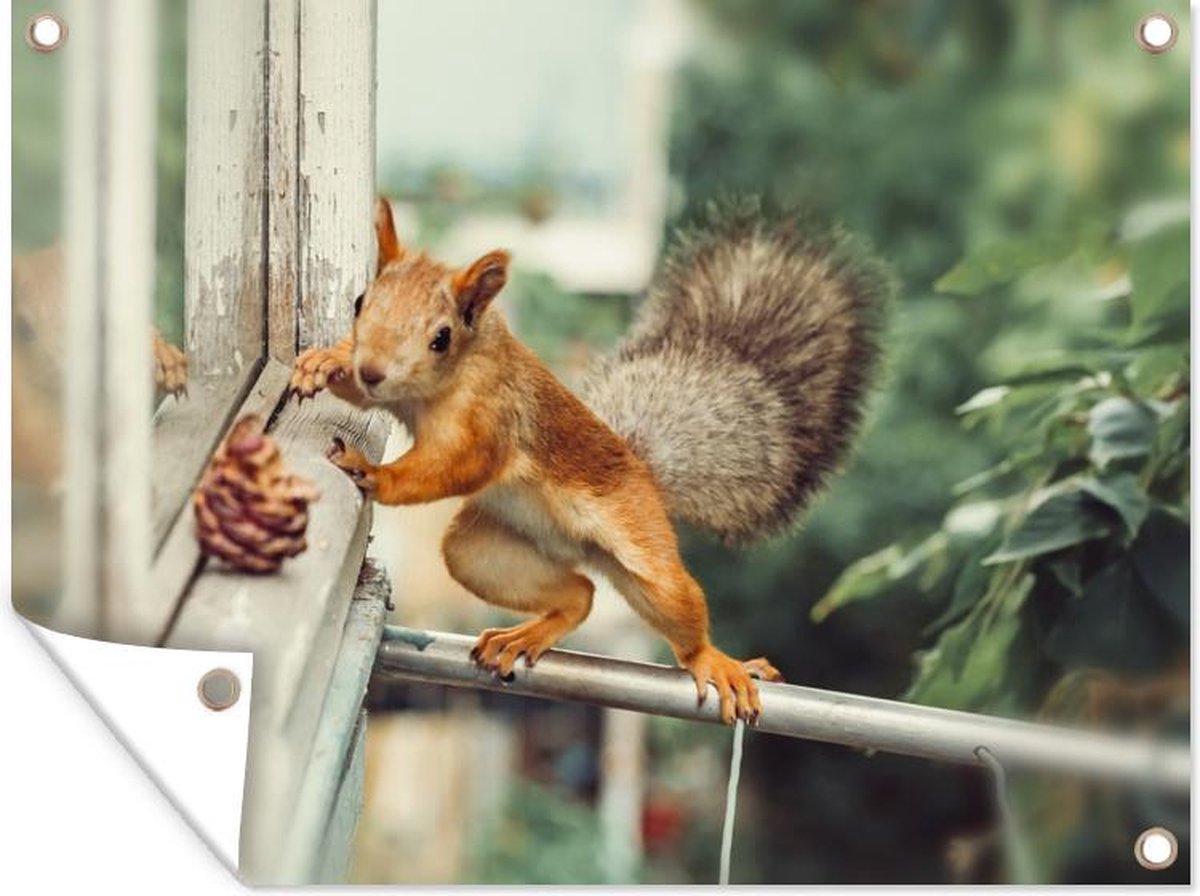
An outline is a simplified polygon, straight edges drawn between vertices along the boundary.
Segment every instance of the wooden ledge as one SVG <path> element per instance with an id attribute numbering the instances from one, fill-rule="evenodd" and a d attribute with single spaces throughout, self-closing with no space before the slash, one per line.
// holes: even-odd
<path id="1" fill-rule="evenodd" d="M 325 451 L 336 434 L 378 460 L 385 442 L 390 421 L 380 415 L 362 412 L 326 394 L 301 403 L 285 396 L 288 368 L 271 360 L 239 413 L 263 413 L 290 469 L 316 483 L 322 496 L 311 508 L 305 553 L 286 561 L 279 573 L 265 576 L 233 572 L 201 559 L 194 538 L 192 513 L 181 514 L 165 545 L 157 573 L 163 584 L 183 579 L 175 614 L 162 644 L 171 648 L 247 651 L 254 653 L 253 702 L 242 836 L 243 869 L 254 878 L 266 880 L 275 868 L 298 787 L 308 761 L 365 554 L 371 518 L 370 507 L 351 480 L 326 459 Z"/>

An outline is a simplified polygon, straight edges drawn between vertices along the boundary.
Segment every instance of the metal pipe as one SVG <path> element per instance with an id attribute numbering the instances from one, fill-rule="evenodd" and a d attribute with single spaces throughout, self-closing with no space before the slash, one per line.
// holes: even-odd
<path id="1" fill-rule="evenodd" d="M 1186 745 L 1102 734 L 786 684 L 760 682 L 763 712 L 756 727 L 758 731 L 955 763 L 981 765 L 978 750 L 983 747 L 1009 770 L 1029 769 L 1123 782 L 1162 792 L 1186 794 L 1190 791 L 1191 753 Z M 691 676 L 681 669 L 562 650 L 549 650 L 531 670 L 519 659 L 511 681 L 504 682 L 476 665 L 468 655 L 475 639 L 462 635 L 386 626 L 375 666 L 375 676 L 483 689 L 541 698 L 564 699 L 697 721 L 720 723 L 718 704 L 713 693 L 700 705 Z"/>

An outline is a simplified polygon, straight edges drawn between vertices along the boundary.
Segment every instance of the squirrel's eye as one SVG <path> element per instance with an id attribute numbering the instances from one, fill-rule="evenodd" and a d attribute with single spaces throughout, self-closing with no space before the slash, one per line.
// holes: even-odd
<path id="1" fill-rule="evenodd" d="M 354 305 L 354 315 L 356 318 L 360 315 L 363 301 L 366 293 L 361 293 L 356 299 Z"/>
<path id="2" fill-rule="evenodd" d="M 441 353 L 446 351 L 450 345 L 451 335 L 451 331 L 449 327 L 442 327 L 437 333 L 435 337 L 430 344 L 430 348 L 435 352 Z"/>

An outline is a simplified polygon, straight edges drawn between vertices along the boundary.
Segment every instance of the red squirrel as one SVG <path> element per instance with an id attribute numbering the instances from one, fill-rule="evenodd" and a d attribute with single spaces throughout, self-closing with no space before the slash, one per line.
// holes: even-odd
<path id="1" fill-rule="evenodd" d="M 831 229 L 813 231 L 792 218 L 770 226 L 752 203 L 715 212 L 710 226 L 684 235 L 663 266 L 624 345 L 596 371 L 581 401 L 510 331 L 493 301 L 507 281 L 510 255 L 494 250 L 463 268 L 453 268 L 400 244 L 388 201 L 379 199 L 374 216 L 378 247 L 376 277 L 356 303 L 352 332 L 332 347 L 308 349 L 296 359 L 291 386 L 302 398 L 323 389 L 360 407 L 382 407 L 407 426 L 414 444 L 392 463 L 373 465 L 360 451 L 336 439 L 328 457 L 376 501 L 389 505 L 424 503 L 456 495 L 467 498 L 443 538 L 443 556 L 451 576 L 487 603 L 534 615 L 528 622 L 483 631 L 471 654 L 480 665 L 507 677 L 521 655 L 529 666 L 589 615 L 595 586 L 583 569 L 604 574 L 641 617 L 667 640 L 678 663 L 692 674 L 702 702 L 710 682 L 717 689 L 723 721 L 756 721 L 762 709 L 755 678 L 781 680 L 766 658 L 736 661 L 711 643 L 704 592 L 681 560 L 672 516 L 738 542 L 785 529 L 842 459 L 860 422 L 862 403 L 876 365 L 880 312 L 890 285 L 875 263 L 850 250 L 847 236 Z"/>

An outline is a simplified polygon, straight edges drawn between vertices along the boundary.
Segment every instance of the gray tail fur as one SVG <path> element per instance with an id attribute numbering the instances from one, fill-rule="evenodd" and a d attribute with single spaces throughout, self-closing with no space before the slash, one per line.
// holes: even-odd
<path id="1" fill-rule="evenodd" d="M 766 219 L 755 201 L 710 209 L 707 223 L 679 235 L 621 347 L 594 372 L 584 393 L 588 404 L 646 461 L 664 489 L 672 515 L 737 544 L 787 529 L 845 458 L 862 419 L 864 400 L 878 365 L 880 332 L 892 281 L 880 264 L 839 228 L 814 224 L 794 215 Z"/>

